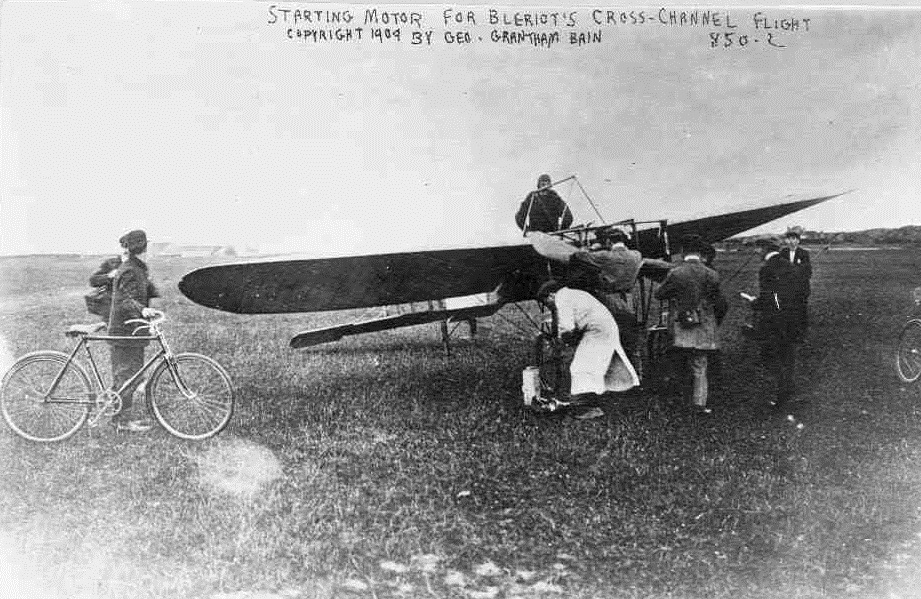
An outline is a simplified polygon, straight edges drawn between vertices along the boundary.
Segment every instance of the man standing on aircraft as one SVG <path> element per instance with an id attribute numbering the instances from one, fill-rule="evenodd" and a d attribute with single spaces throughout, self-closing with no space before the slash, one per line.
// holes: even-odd
<path id="1" fill-rule="evenodd" d="M 800 246 L 801 237 L 803 232 L 802 227 L 796 226 L 787 229 L 784 240 L 786 246 L 781 255 L 792 265 L 792 277 L 789 282 L 790 317 L 797 321 L 796 329 L 798 337 L 797 341 L 803 341 L 808 329 L 808 302 L 811 291 L 810 283 L 812 272 L 811 262 L 809 252 Z"/>
<path id="2" fill-rule="evenodd" d="M 570 366 L 571 382 L 570 399 L 574 407 L 589 407 L 598 397 L 609 391 L 625 391 L 639 385 L 639 379 L 620 343 L 617 324 L 607 308 L 588 292 L 563 286 L 554 279 L 540 286 L 536 299 L 556 313 L 560 337 L 565 343 L 578 344 Z M 603 412 L 596 406 L 581 414 L 578 418 L 592 418 L 602 416 Z"/>
<path id="3" fill-rule="evenodd" d="M 683 377 L 690 375 L 690 397 L 692 405 L 701 413 L 707 414 L 712 411 L 706 407 L 708 396 L 707 367 L 708 353 L 718 348 L 717 323 L 721 316 L 717 312 L 726 304 L 720 290 L 718 273 L 703 263 L 701 256 L 705 249 L 701 239 L 686 239 L 682 245 L 684 256 L 683 262 L 670 271 L 663 283 L 655 293 L 657 299 L 671 301 L 669 322 L 672 344 L 680 353 Z"/>
<path id="4" fill-rule="evenodd" d="M 151 298 L 160 296 L 148 278 L 148 268 L 145 262 L 147 243 L 146 233 L 142 230 L 133 230 L 118 239 L 123 249 L 123 259 L 112 277 L 112 301 L 108 329 L 108 336 L 130 337 L 134 330 L 133 325 L 125 324 L 125 320 L 151 317 L 154 313 L 149 306 Z M 113 388 L 117 389 L 143 366 L 146 341 L 122 339 L 109 341 L 113 382 Z M 127 388 L 123 394 L 121 411 L 112 418 L 117 431 L 144 432 L 152 427 L 148 419 L 131 419 L 135 387 Z"/>
<path id="5" fill-rule="evenodd" d="M 551 187 L 552 180 L 548 174 L 541 174 L 537 182 L 537 190 L 530 192 L 520 206 L 516 214 L 515 219 L 517 226 L 526 232 L 531 231 L 552 232 L 571 227 L 573 216 L 567 204 Z"/>

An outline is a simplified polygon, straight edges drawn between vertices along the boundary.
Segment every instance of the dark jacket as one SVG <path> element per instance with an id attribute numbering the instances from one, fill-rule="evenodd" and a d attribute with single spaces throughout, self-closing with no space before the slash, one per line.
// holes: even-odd
<path id="1" fill-rule="evenodd" d="M 725 312 L 726 301 L 720 290 L 718 273 L 703 264 L 700 259 L 686 259 L 669 272 L 665 280 L 655 293 L 656 298 L 662 300 L 670 300 L 670 316 L 669 323 L 672 341 L 674 347 L 705 350 L 714 350 L 718 348 L 717 326 Z M 679 313 L 693 309 L 698 312 L 700 323 L 690 326 L 683 326 L 677 319 Z"/>
<path id="2" fill-rule="evenodd" d="M 515 219 L 517 226 L 523 230 L 527 227 L 528 231 L 552 232 L 562 229 L 569 228 L 573 220 L 573 216 L 567 204 L 553 189 L 546 188 L 530 192 L 521 204 L 516 214 Z"/>
<path id="3" fill-rule="evenodd" d="M 134 255 L 119 265 L 116 277 L 112 281 L 112 305 L 108 329 L 108 335 L 119 336 L 131 335 L 137 325 L 125 325 L 124 321 L 131 319 L 140 318 L 142 309 L 149 306 L 150 299 L 159 295 L 155 287 L 148 278 L 148 266 Z"/>
<path id="4" fill-rule="evenodd" d="M 108 276 L 111 271 L 116 270 L 122 263 L 121 257 L 108 258 L 102 263 L 97 271 L 90 276 L 89 281 L 90 286 L 95 287 L 106 287 L 111 293 L 113 279 Z M 152 282 L 148 281 L 148 289 L 147 294 L 148 298 L 159 297 L 158 291 Z"/>
<path id="5" fill-rule="evenodd" d="M 762 343 L 771 345 L 792 343 L 800 340 L 804 337 L 808 324 L 807 310 L 803 295 L 802 276 L 796 269 L 796 265 L 788 261 L 789 252 L 783 252 L 766 260 L 759 271 L 759 294 L 753 305 L 758 317 L 758 333 Z"/>
<path id="6" fill-rule="evenodd" d="M 790 291 L 793 295 L 793 300 L 803 301 L 807 301 L 811 291 L 810 282 L 812 270 L 809 252 L 801 247 L 797 247 L 791 262 L 789 250 L 785 248 L 779 254 L 793 266 L 792 277 L 790 283 Z"/>

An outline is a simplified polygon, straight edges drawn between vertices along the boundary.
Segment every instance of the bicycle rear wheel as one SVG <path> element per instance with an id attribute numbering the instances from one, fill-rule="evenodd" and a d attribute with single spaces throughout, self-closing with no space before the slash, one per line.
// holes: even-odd
<path id="1" fill-rule="evenodd" d="M 77 432 L 87 419 L 92 398 L 92 390 L 88 379 L 80 364 L 71 362 L 51 394 L 47 395 L 56 378 L 67 364 L 69 357 L 63 353 L 51 351 L 42 351 L 28 354 L 19 359 L 4 376 L 0 390 L 0 410 L 5 421 L 15 433 L 28 440 L 39 442 L 52 442 L 65 440 Z"/>
<path id="2" fill-rule="evenodd" d="M 908 383 L 916 381 L 921 375 L 921 319 L 911 319 L 904 326 L 900 335 L 896 358 L 896 369 L 901 381 Z"/>
<path id="3" fill-rule="evenodd" d="M 185 353 L 174 357 L 175 372 L 165 360 L 157 366 L 146 386 L 147 401 L 157 421 L 170 433 L 183 439 L 198 440 L 209 438 L 224 429 L 232 416 L 234 405 L 234 391 L 231 379 L 223 367 L 211 358 L 199 354 Z M 174 378 L 178 374 L 180 381 Z"/>

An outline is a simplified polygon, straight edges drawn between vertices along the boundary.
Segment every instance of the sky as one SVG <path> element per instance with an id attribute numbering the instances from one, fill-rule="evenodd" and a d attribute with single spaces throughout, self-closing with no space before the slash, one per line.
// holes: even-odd
<path id="1" fill-rule="evenodd" d="M 663 219 L 674 221 L 854 189 L 844 198 L 812 208 L 754 231 L 781 231 L 792 223 L 823 232 L 921 224 L 921 11 L 907 9 L 711 8 L 722 20 L 706 27 L 661 23 L 688 7 L 654 5 L 629 9 L 644 23 L 594 23 L 593 5 L 492 8 L 512 23 L 491 25 L 488 6 L 470 6 L 474 20 L 443 16 L 454 5 L 374 5 L 381 11 L 419 12 L 417 23 L 398 24 L 401 40 L 372 40 L 363 5 L 250 2 L 10 2 L 0 3 L 0 254 L 116 252 L 120 234 L 143 227 L 152 241 L 233 246 L 239 249 L 331 255 L 521 242 L 512 215 L 541 172 L 559 180 L 575 174 L 600 216 L 572 180 L 558 187 L 580 220 Z M 287 39 L 288 29 L 362 29 L 362 41 L 316 42 Z M 349 23 L 283 23 L 282 10 L 299 8 L 353 13 Z M 503 31 L 561 35 L 550 47 L 491 41 Z M 557 24 L 515 26 L 516 14 L 557 15 Z M 602 41 L 580 46 L 570 44 L 569 34 L 600 32 Z M 411 45 L 412 33 L 432 35 L 430 44 Z M 446 43 L 446 34 L 465 40 L 466 44 Z"/>

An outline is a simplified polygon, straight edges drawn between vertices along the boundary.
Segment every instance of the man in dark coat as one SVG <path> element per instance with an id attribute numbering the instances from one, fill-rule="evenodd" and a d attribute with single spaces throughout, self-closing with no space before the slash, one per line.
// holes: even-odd
<path id="1" fill-rule="evenodd" d="M 670 301 L 669 326 L 673 346 L 681 358 L 685 371 L 683 378 L 690 378 L 689 393 L 692 405 L 702 414 L 712 411 L 707 407 L 708 392 L 707 367 L 709 354 L 718 348 L 718 338 L 717 327 L 723 316 L 726 302 L 720 290 L 718 273 L 704 264 L 701 255 L 705 250 L 705 244 L 698 239 L 687 239 L 682 242 L 684 260 L 669 272 L 665 280 L 655 293 L 657 299 Z"/>
<path id="2" fill-rule="evenodd" d="M 142 259 L 146 257 L 147 241 L 145 231 L 136 230 L 123 235 L 119 241 L 124 251 L 123 258 L 112 279 L 112 303 L 108 329 L 109 336 L 130 337 L 137 325 L 124 323 L 129 319 L 150 318 L 155 312 L 149 307 L 150 299 L 159 295 L 148 277 L 148 267 Z M 140 340 L 119 339 L 110 341 L 113 388 L 117 389 L 143 366 L 146 341 Z M 131 419 L 136 383 L 122 393 L 122 409 L 113 419 L 116 429 L 122 431 L 142 432 L 150 429 L 151 425 L 148 419 Z M 146 329 L 139 334 L 147 334 Z"/>
<path id="3" fill-rule="evenodd" d="M 764 365 L 776 381 L 776 397 L 770 404 L 780 409 L 793 397 L 797 344 L 803 339 L 805 323 L 801 314 L 801 289 L 797 288 L 798 282 L 794 264 L 790 262 L 788 255 L 776 245 L 767 246 L 763 264 L 759 271 L 759 294 L 752 305 L 757 317 L 757 333 Z"/>
<path id="4" fill-rule="evenodd" d="M 797 320 L 796 327 L 799 336 L 797 341 L 803 341 L 807 332 L 809 323 L 808 308 L 808 302 L 811 291 L 811 281 L 812 270 L 809 252 L 800 246 L 800 242 L 803 229 L 797 225 L 788 229 L 785 235 L 785 247 L 781 252 L 782 257 L 786 259 L 792 266 L 792 273 L 789 283 L 789 317 Z"/>
<path id="5" fill-rule="evenodd" d="M 538 178 L 537 190 L 530 192 L 520 206 L 516 214 L 515 219 L 517 226 L 524 231 L 538 231 L 547 233 L 569 228 L 573 220 L 573 216 L 567 204 L 551 187 L 551 179 L 549 175 L 543 174 Z"/>

